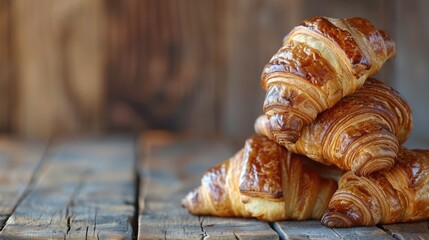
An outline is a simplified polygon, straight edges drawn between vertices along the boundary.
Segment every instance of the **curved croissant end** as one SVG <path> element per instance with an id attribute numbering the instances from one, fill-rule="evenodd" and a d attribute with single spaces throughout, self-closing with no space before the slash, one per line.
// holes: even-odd
<path id="1" fill-rule="evenodd" d="M 264 68 L 261 78 L 261 84 L 266 93 L 264 104 L 264 111 L 271 123 L 271 132 L 280 144 L 294 143 L 298 140 L 302 128 L 312 123 L 318 114 L 331 107 L 343 97 L 352 93 L 363 85 L 367 77 L 377 72 L 386 61 L 395 55 L 395 44 L 385 32 L 376 29 L 368 20 L 361 18 L 336 19 L 324 17 L 315 17 L 305 21 L 295 28 L 285 37 L 283 45 Z"/>
<path id="2" fill-rule="evenodd" d="M 329 227 L 372 226 L 378 224 L 389 224 L 403 222 L 413 222 L 429 219 L 429 193 L 429 150 L 416 150 L 412 151 L 402 147 L 400 150 L 397 163 L 393 168 L 376 173 L 366 177 L 359 177 L 350 172 L 343 175 L 339 182 L 339 188 L 330 200 L 329 206 L 322 219 L 322 223 Z"/>
<path id="3" fill-rule="evenodd" d="M 232 203 L 231 201 L 232 197 L 226 189 L 227 182 L 226 179 L 229 166 L 229 161 L 224 161 L 224 162 L 208 170 L 205 174 L 201 181 L 202 185 L 189 193 L 182 201 L 182 205 L 188 209 L 192 214 L 207 215 L 216 213 L 217 216 L 230 217 L 238 214 L 244 216 L 248 215 L 244 212 L 236 213 L 231 208 Z M 242 157 L 242 152 L 240 152 L 233 158 Z"/>
<path id="4" fill-rule="evenodd" d="M 271 134 L 271 130 L 270 123 L 266 115 L 265 114 L 261 114 L 256 120 L 254 125 L 254 129 L 256 134 L 262 136 L 264 136 L 272 140 L 274 140 L 275 139 L 273 135 Z"/>
<path id="5" fill-rule="evenodd" d="M 200 187 L 191 192 L 182 200 L 182 204 L 193 214 L 208 214 L 220 216 L 254 217 L 266 221 L 273 221 L 291 219 L 303 220 L 308 219 L 320 219 L 323 214 L 332 195 L 337 188 L 336 181 L 322 177 L 323 172 L 329 176 L 336 177 L 339 172 L 333 172 L 329 169 L 315 167 L 311 164 L 305 164 L 307 158 L 289 153 L 283 148 L 274 142 L 264 137 L 256 136 L 247 140 L 244 149 L 240 150 L 235 156 L 207 171 L 202 179 Z"/>
<path id="6" fill-rule="evenodd" d="M 352 94 L 341 99 L 336 105 L 320 114 L 313 123 L 303 129 L 301 136 L 295 144 L 282 144 L 290 151 L 304 155 L 314 160 L 328 165 L 334 164 L 342 169 L 353 171 L 356 175 L 365 176 L 373 172 L 393 167 L 400 145 L 407 139 L 412 129 L 413 123 L 411 109 L 405 100 L 399 93 L 375 79 L 369 78 L 361 89 Z M 255 123 L 255 133 L 274 139 L 271 129 L 273 121 L 262 114 Z"/>

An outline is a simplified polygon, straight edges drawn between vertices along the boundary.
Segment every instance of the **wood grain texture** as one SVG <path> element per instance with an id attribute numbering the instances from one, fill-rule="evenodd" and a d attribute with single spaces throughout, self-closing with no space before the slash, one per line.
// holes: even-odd
<path id="1" fill-rule="evenodd" d="M 175 140 L 165 135 L 155 134 L 150 134 L 142 136 L 139 146 L 142 153 L 141 165 L 147 170 L 142 170 L 143 176 L 140 193 L 139 239 L 202 239 L 210 237 L 216 239 L 278 239 L 277 233 L 273 231 L 267 223 L 258 221 L 254 219 L 241 219 L 221 218 L 206 216 L 195 216 L 190 214 L 181 205 L 181 199 L 194 187 L 198 185 L 203 172 L 211 166 L 230 157 L 232 153 L 231 149 L 221 142 L 213 140 L 189 139 Z"/>
<path id="2" fill-rule="evenodd" d="M 22 198 L 26 194 L 33 188 L 32 178 L 35 171 L 39 165 L 46 147 L 46 144 L 40 142 L 22 141 L 18 141 L 3 137 L 0 137 L 0 229 L 4 227 L 5 222 L 9 217 Z"/>
<path id="3" fill-rule="evenodd" d="M 429 222 L 427 221 L 423 221 L 425 222 L 413 223 L 412 224 L 408 223 L 395 224 L 387 225 L 381 225 L 380 227 L 393 236 L 395 239 L 400 240 L 414 240 L 429 239 Z"/>
<path id="4" fill-rule="evenodd" d="M 11 102 L 12 80 L 12 64 L 11 53 L 12 43 L 10 35 L 11 35 L 12 27 L 10 10 L 11 0 L 1 0 L 0 3 L 0 70 L 0 132 L 10 132 L 10 126 L 11 110 L 10 106 Z"/>
<path id="5" fill-rule="evenodd" d="M 285 239 L 362 239 L 360 240 L 369 239 L 376 239 L 380 240 L 385 239 L 394 239 L 381 229 L 377 227 L 365 227 L 343 228 L 329 228 L 324 226 L 318 221 L 287 221 L 285 222 L 278 222 L 274 223 L 274 228 L 278 230 Z"/>
<path id="6" fill-rule="evenodd" d="M 144 129 L 149 128 L 175 130 L 188 129 L 200 133 L 215 131 L 216 125 L 218 121 L 219 103 L 222 99 L 222 93 L 224 85 L 223 55 L 225 51 L 223 45 L 223 33 L 221 27 L 224 18 L 222 6 L 224 1 L 207 1 L 203 3 L 196 1 L 187 0 L 178 2 L 165 0 L 157 1 L 145 1 L 132 0 L 128 1 L 106 1 L 107 23 L 107 60 L 106 73 L 108 85 L 109 111 L 109 119 L 112 129 Z M 204 115 L 204 121 L 200 120 Z"/>
<path id="7" fill-rule="evenodd" d="M 102 70 L 103 65 L 102 48 L 103 44 L 101 32 L 103 28 L 101 0 L 87 1 L 83 0 L 73 1 L 61 1 L 49 0 L 38 2 L 30 2 L 17 0 L 11 4 L 11 16 L 13 23 L 13 52 L 14 64 L 18 67 L 15 76 L 17 80 L 12 121 L 14 131 L 21 135 L 37 137 L 49 137 L 54 134 L 58 135 L 83 132 L 93 132 L 101 128 L 101 123 L 103 119 L 103 103 L 104 92 Z"/>
<path id="8" fill-rule="evenodd" d="M 46 153 L 46 144 L 41 142 L 15 141 L 0 137 L 0 229 L 7 219 L 6 225 L 0 232 L 0 239 L 39 239 L 56 238 L 79 239 L 132 239 L 134 233 L 139 233 L 139 239 L 198 239 L 210 237 L 216 239 L 390 239 L 425 239 L 429 237 L 428 222 L 385 225 L 377 227 L 339 228 L 333 229 L 324 227 L 317 221 L 288 221 L 268 224 L 254 219 L 224 218 L 191 215 L 181 206 L 180 201 L 192 188 L 197 186 L 204 171 L 219 162 L 230 157 L 233 151 L 226 142 L 211 138 L 199 139 L 156 132 L 142 135 L 138 143 L 140 158 L 138 168 L 141 178 L 141 182 L 136 178 L 135 165 L 136 152 L 134 139 L 126 137 L 83 138 L 53 144 Z"/>
<path id="9" fill-rule="evenodd" d="M 0 238 L 13 239 L 26 238 L 39 239 L 54 238 L 81 239 L 85 238 L 96 239 L 131 239 L 133 232 L 132 228 L 135 212 L 136 187 L 134 166 L 135 152 L 133 139 L 125 138 L 89 139 L 90 138 L 60 143 L 51 148 L 35 180 L 35 186 L 21 202 L 11 216 L 0 234 Z"/>

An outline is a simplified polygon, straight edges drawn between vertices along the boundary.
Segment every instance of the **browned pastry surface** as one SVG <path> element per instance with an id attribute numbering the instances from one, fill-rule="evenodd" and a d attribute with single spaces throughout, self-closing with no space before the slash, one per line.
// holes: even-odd
<path id="1" fill-rule="evenodd" d="M 319 171 L 324 171 L 325 167 L 317 170 L 318 166 L 313 166 L 304 162 L 311 161 L 302 156 L 293 154 L 269 139 L 261 136 L 254 136 L 246 141 L 244 148 L 231 158 L 208 170 L 202 178 L 201 186 L 191 192 L 183 199 L 182 203 L 192 214 L 207 214 L 219 216 L 254 217 L 267 221 L 274 221 L 290 219 L 320 219 L 327 206 L 330 198 L 337 187 L 336 180 L 321 178 Z M 328 171 L 334 178 L 339 175 L 338 171 L 330 172 Z"/>
<path id="2" fill-rule="evenodd" d="M 302 135 L 295 144 L 282 144 L 290 151 L 305 155 L 312 159 L 325 164 L 334 164 L 345 170 L 351 170 L 358 175 L 367 175 L 373 172 L 393 166 L 395 161 L 400 144 L 406 140 L 412 129 L 412 115 L 410 107 L 402 96 L 393 89 L 374 79 L 369 77 L 364 86 L 351 95 L 344 97 L 333 107 L 320 114 L 313 123 L 302 130 Z M 270 130 L 273 120 L 269 121 L 265 116 L 261 116 L 255 123 L 255 129 L 257 133 L 275 139 Z"/>
<path id="3" fill-rule="evenodd" d="M 363 85 L 367 77 L 379 71 L 383 63 L 395 55 L 395 45 L 385 32 L 376 29 L 368 20 L 361 18 L 338 19 L 323 17 L 315 17 L 305 21 L 296 27 L 285 37 L 283 45 L 264 68 L 261 79 L 262 88 L 267 92 L 264 103 L 264 111 L 270 120 L 272 133 L 278 142 L 283 144 L 296 142 L 300 135 L 302 128 L 312 123 L 318 114 L 331 107 L 343 97 L 352 93 Z"/>
<path id="4" fill-rule="evenodd" d="M 397 163 L 393 168 L 375 173 L 367 177 L 359 177 L 350 172 L 346 173 L 339 181 L 339 188 L 333 196 L 329 204 L 329 208 L 324 215 L 322 222 L 325 226 L 334 227 L 370 226 L 380 224 L 387 224 L 405 222 L 414 222 L 429 219 L 429 150 L 416 150 L 414 151 L 401 147 Z"/>

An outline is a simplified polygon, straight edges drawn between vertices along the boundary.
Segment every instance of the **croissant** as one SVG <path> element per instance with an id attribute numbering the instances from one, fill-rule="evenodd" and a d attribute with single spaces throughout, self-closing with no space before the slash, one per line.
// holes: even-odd
<path id="1" fill-rule="evenodd" d="M 259 136 L 255 136 L 246 140 L 244 148 L 237 153 L 231 158 L 208 170 L 203 176 L 200 187 L 192 191 L 182 200 L 182 204 L 193 214 L 213 215 L 225 217 L 254 217 L 266 221 L 275 221 L 289 219 L 303 220 L 308 219 L 320 219 L 332 195 L 337 188 L 337 182 L 332 179 L 321 177 L 318 171 L 305 164 L 305 157 L 293 154 L 267 138 Z"/>
<path id="2" fill-rule="evenodd" d="M 429 218 L 429 150 L 417 150 L 411 151 L 401 146 L 397 163 L 393 168 L 376 173 L 366 177 L 359 177 L 350 172 L 343 175 L 339 182 L 339 188 L 333 196 L 329 204 L 329 208 L 325 213 L 322 219 L 322 223 L 329 227 L 373 226 L 379 223 L 384 224 L 421 221 Z"/>
<path id="3" fill-rule="evenodd" d="M 284 39 L 283 45 L 264 68 L 261 78 L 261 84 L 266 93 L 263 109 L 270 121 L 272 133 L 279 143 L 293 143 L 297 141 L 303 127 L 313 122 L 318 114 L 331 107 L 343 97 L 352 93 L 363 85 L 368 76 L 376 73 L 387 60 L 394 57 L 396 51 L 394 43 L 384 31 L 376 29 L 368 20 L 361 18 L 354 18 L 338 19 L 323 17 L 314 17 L 303 22 L 292 30 Z"/>
<path id="4" fill-rule="evenodd" d="M 399 147 L 408 137 L 412 129 L 412 115 L 411 110 L 405 99 L 397 91 L 370 77 L 363 86 L 353 94 L 343 98 L 333 107 L 320 114 L 313 123 L 302 130 L 302 135 L 295 144 L 283 144 L 288 150 L 300 154 L 305 155 L 312 159 L 325 164 L 334 164 L 344 170 L 350 170 L 359 176 L 367 175 L 373 172 L 392 167 L 395 161 Z M 275 139 L 270 130 L 270 122 L 263 114 L 255 123 L 255 129 L 257 133 Z"/>

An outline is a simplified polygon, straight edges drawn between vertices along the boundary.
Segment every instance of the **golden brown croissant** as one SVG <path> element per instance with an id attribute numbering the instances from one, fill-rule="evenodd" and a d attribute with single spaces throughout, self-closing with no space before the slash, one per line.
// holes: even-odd
<path id="1" fill-rule="evenodd" d="M 341 169 L 353 171 L 357 176 L 367 175 L 373 172 L 394 166 L 395 161 L 400 144 L 406 140 L 412 129 L 412 115 L 410 107 L 399 93 L 375 79 L 369 78 L 363 86 L 353 94 L 343 98 L 333 107 L 320 114 L 313 123 L 302 130 L 302 135 L 295 144 L 283 144 L 288 150 L 300 154 L 305 155 L 312 159 L 325 164 L 335 164 Z M 255 129 L 257 133 L 274 139 L 269 130 L 270 124 L 267 118 L 263 115 L 256 120 Z"/>
<path id="2" fill-rule="evenodd" d="M 397 163 L 393 168 L 375 173 L 367 177 L 358 177 L 349 171 L 339 180 L 339 188 L 333 196 L 329 204 L 329 207 L 323 217 L 322 222 L 325 226 L 334 227 L 371 226 L 379 223 L 383 224 L 387 224 L 403 222 L 414 222 L 429 219 L 429 150 L 418 150 L 412 151 L 405 148 L 401 147 L 398 158 Z"/>
<path id="3" fill-rule="evenodd" d="M 368 20 L 361 18 L 354 18 L 338 19 L 323 17 L 314 17 L 303 22 L 292 30 L 284 39 L 283 45 L 264 68 L 261 78 L 262 87 L 267 92 L 264 103 L 264 111 L 270 120 L 273 135 L 279 143 L 293 143 L 297 141 L 302 128 L 314 121 L 318 114 L 331 107 L 343 97 L 352 93 L 363 85 L 367 77 L 379 71 L 384 63 L 395 55 L 395 44 L 385 32 L 376 29 Z"/>
<path id="4" fill-rule="evenodd" d="M 331 179 L 322 178 L 318 172 L 305 163 L 305 157 L 289 153 L 287 150 L 267 138 L 260 136 L 256 136 L 247 140 L 243 149 L 230 159 L 208 170 L 202 178 L 200 187 L 192 191 L 182 200 L 182 204 L 193 214 L 208 214 L 227 217 L 255 217 L 262 220 L 271 221 L 290 219 L 320 219 L 327 206 L 330 198 L 337 188 L 337 182 Z"/>

